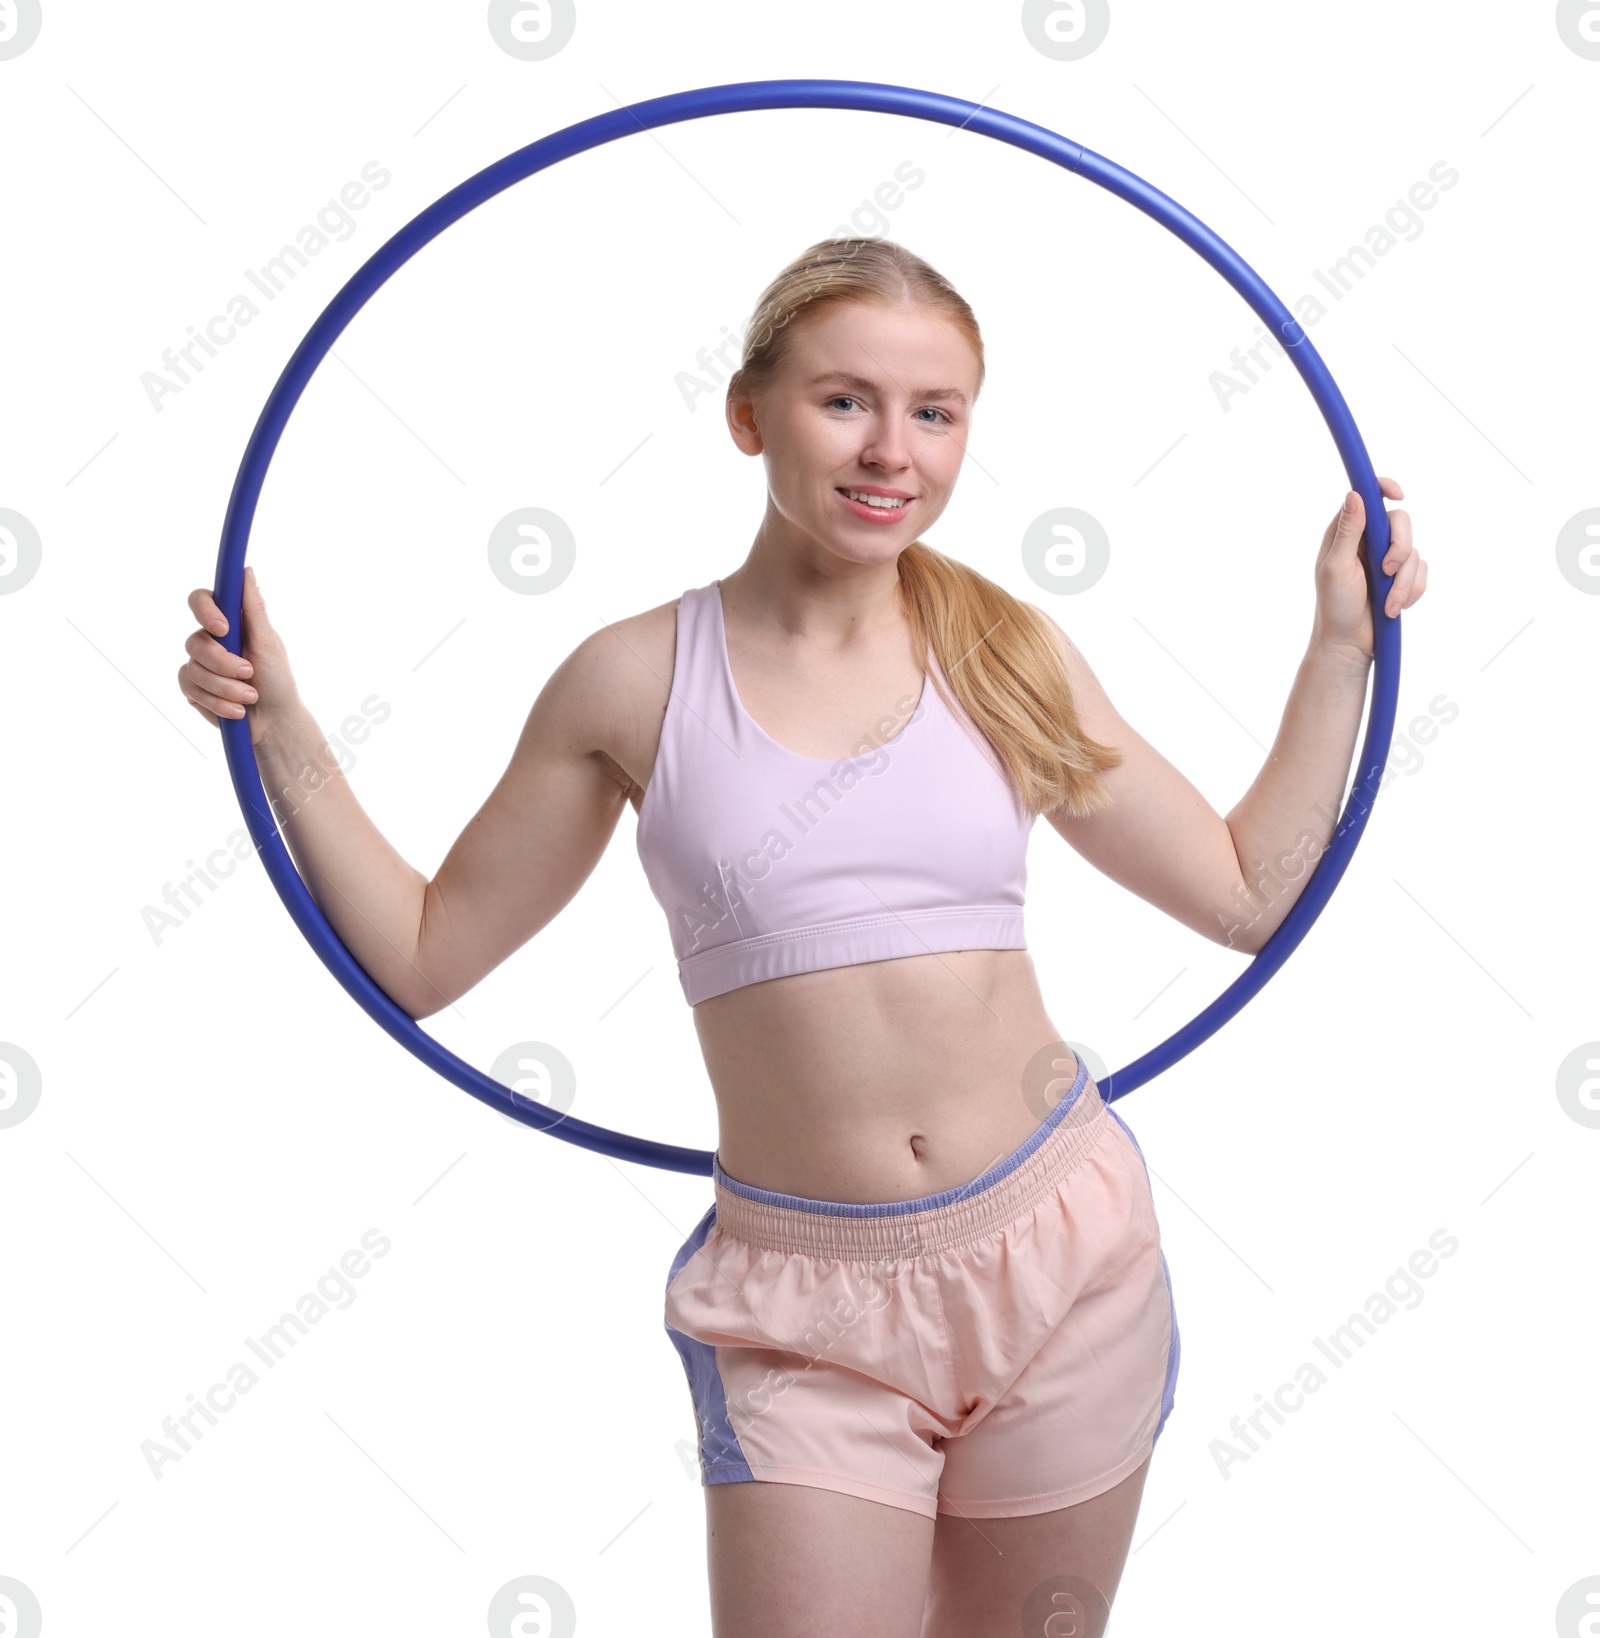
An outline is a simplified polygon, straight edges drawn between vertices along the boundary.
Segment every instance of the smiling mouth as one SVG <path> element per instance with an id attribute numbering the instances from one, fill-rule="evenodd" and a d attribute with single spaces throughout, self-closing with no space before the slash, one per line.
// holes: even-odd
<path id="1" fill-rule="evenodd" d="M 891 514 L 903 512 L 916 497 L 895 498 L 868 494 L 862 491 L 841 487 L 836 491 L 856 504 L 867 507 L 873 511 Z"/>

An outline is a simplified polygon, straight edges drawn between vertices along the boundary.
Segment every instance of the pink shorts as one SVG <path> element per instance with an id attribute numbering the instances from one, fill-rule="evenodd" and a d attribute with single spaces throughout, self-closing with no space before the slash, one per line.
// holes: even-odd
<path id="1" fill-rule="evenodd" d="M 771 1481 L 825 1488 L 932 1516 L 1005 1517 L 1043 1512 L 1094 1497 L 1132 1473 L 1149 1455 L 1172 1409 L 1181 1345 L 1143 1152 L 1080 1063 L 1074 1084 L 1024 1144 L 976 1179 L 941 1193 L 884 1204 L 835 1203 L 757 1189 L 714 1169 L 715 1201 L 675 1257 L 666 1286 L 664 1323 L 686 1369 L 697 1420 L 703 1483 Z"/>

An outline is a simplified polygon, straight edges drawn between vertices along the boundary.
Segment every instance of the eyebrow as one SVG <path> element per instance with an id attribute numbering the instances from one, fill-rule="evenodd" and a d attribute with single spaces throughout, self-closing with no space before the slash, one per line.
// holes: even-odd
<path id="1" fill-rule="evenodd" d="M 813 387 L 831 382 L 842 383 L 864 393 L 876 390 L 874 383 L 866 378 L 850 372 L 837 370 L 823 373 L 811 379 L 806 385 Z M 924 389 L 912 395 L 920 399 L 948 399 L 966 406 L 968 401 L 965 393 L 953 387 Z"/>

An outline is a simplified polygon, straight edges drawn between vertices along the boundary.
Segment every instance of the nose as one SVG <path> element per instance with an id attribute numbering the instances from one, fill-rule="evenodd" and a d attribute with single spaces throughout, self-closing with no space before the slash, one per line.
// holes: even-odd
<path id="1" fill-rule="evenodd" d="M 879 420 L 869 428 L 859 455 L 863 465 L 878 467 L 887 472 L 901 472 L 909 465 L 909 445 L 906 430 L 898 417 L 887 417 Z"/>

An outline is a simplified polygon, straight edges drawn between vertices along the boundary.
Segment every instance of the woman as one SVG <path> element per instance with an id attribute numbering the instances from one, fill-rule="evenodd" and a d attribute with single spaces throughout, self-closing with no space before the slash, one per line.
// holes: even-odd
<path id="1" fill-rule="evenodd" d="M 579 890 L 630 802 L 640 856 L 668 922 L 719 1110 L 714 1202 L 669 1269 L 665 1322 L 686 1369 L 699 1426 L 716 1633 L 944 1638 L 1044 1630 L 1104 1631 L 1155 1442 L 1172 1406 L 1180 1342 L 1140 1149 L 1048 1017 L 1022 933 L 1026 841 L 1038 813 L 1093 865 L 1204 936 L 1252 954 L 1279 925 L 1332 830 L 1360 721 L 1373 645 L 1355 493 L 1318 550 L 1314 626 L 1268 763 L 1226 820 L 1118 715 L 1084 658 L 1051 618 L 920 540 L 950 501 L 985 371 L 980 333 L 967 303 L 923 260 L 888 240 L 838 239 L 811 246 L 763 293 L 725 402 L 735 445 L 765 461 L 768 506 L 746 560 L 730 575 L 588 636 L 555 670 L 536 699 L 507 770 L 430 881 L 397 856 L 336 772 L 313 798 L 284 801 L 279 823 L 303 876 L 341 938 L 395 1002 L 420 1019 L 457 999 L 549 922 Z M 282 792 L 323 746 L 250 575 L 241 659 L 214 640 L 227 626 L 209 592 L 197 589 L 180 688 L 209 721 L 246 714 L 267 793 Z M 1426 583 L 1405 512 L 1392 512 L 1390 612 L 1411 605 Z M 1295 875 L 1244 868 L 1299 853 Z"/>

